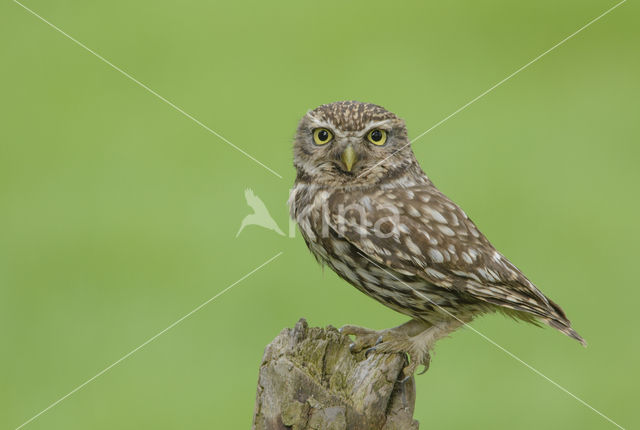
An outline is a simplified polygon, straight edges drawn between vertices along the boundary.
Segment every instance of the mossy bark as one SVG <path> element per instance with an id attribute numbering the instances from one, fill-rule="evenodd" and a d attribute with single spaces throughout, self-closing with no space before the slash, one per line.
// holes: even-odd
<path id="1" fill-rule="evenodd" d="M 407 360 L 402 354 L 372 354 L 366 359 L 363 353 L 353 354 L 349 349 L 350 339 L 330 326 L 325 329 L 308 326 L 306 320 L 300 319 L 293 329 L 284 329 L 266 348 L 260 368 L 253 422 L 253 430 L 315 429 L 418 430 L 418 422 L 413 419 L 415 399 L 415 385 L 413 377 L 402 384 L 398 379 Z"/>

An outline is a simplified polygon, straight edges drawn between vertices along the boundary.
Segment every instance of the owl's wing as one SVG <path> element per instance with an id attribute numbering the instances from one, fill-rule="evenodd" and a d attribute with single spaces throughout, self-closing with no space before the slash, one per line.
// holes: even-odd
<path id="1" fill-rule="evenodd" d="M 494 248 L 462 210 L 432 185 L 414 187 L 360 192 L 334 192 L 328 200 L 329 214 L 324 218 L 334 231 L 360 250 L 365 256 L 384 268 L 404 274 L 416 276 L 435 286 L 468 294 L 479 300 L 514 310 L 527 312 L 543 319 L 551 319 L 567 327 L 569 323 L 561 308 L 547 298 L 511 263 Z"/>

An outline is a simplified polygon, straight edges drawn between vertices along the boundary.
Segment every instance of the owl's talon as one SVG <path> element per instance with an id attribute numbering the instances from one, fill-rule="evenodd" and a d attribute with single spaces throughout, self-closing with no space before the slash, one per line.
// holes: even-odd
<path id="1" fill-rule="evenodd" d="M 404 368 L 402 372 L 409 376 L 414 374 L 419 366 L 423 367 L 420 372 L 417 373 L 417 375 L 421 375 L 427 372 L 430 366 L 430 362 L 431 358 L 429 352 L 421 352 L 413 354 L 409 353 L 411 357 L 411 363 Z"/>
<path id="2" fill-rule="evenodd" d="M 377 348 L 374 346 L 367 349 L 366 350 L 364 354 L 366 359 L 367 358 L 368 358 L 370 354 L 376 352 Z"/>
<path id="3" fill-rule="evenodd" d="M 401 379 L 398 381 L 402 384 L 403 384 L 408 381 L 411 377 L 413 375 L 406 375 L 408 376 L 403 376 L 405 377 Z"/>

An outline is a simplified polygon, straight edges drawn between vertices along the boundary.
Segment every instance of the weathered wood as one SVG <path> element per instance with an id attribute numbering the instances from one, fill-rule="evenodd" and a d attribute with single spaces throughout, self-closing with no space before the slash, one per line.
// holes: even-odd
<path id="1" fill-rule="evenodd" d="M 253 430 L 351 429 L 374 430 L 418 430 L 418 422 L 413 419 L 415 399 L 415 383 L 413 377 L 402 384 L 398 378 L 407 360 L 402 354 L 372 354 L 366 359 L 364 353 L 354 354 L 349 350 L 350 339 L 330 326 L 325 329 L 308 326 L 306 320 L 300 319 L 293 329 L 286 328 L 266 347 L 260 368 L 253 422 Z"/>

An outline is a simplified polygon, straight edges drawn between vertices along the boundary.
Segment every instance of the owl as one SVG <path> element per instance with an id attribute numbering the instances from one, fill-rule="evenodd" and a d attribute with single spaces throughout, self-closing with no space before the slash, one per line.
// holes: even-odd
<path id="1" fill-rule="evenodd" d="M 427 370 L 430 362 L 430 352 L 436 342 L 480 315 L 497 311 L 512 317 L 536 324 L 542 322 L 585 344 L 584 339 L 573 329 L 561 307 L 547 297 L 489 242 L 462 209 L 437 189 L 421 168 L 412 150 L 404 121 L 380 106 L 353 101 L 342 101 L 321 106 L 308 112 L 299 123 L 293 149 L 297 176 L 289 198 L 290 215 L 296 222 L 309 250 L 322 265 L 326 264 L 342 278 L 368 296 L 411 319 L 398 327 L 378 331 L 352 325 L 341 327 L 342 333 L 356 337 L 351 345 L 354 352 L 407 354 L 410 360 L 403 371 L 405 379 L 412 376 L 420 364 Z"/>

